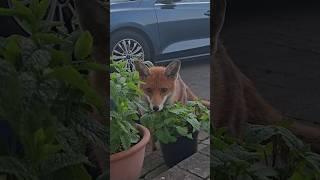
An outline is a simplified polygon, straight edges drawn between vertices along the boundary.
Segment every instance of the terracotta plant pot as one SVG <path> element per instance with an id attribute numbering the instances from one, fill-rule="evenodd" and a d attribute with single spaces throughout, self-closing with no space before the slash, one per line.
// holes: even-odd
<path id="1" fill-rule="evenodd" d="M 137 124 L 137 127 L 139 131 L 142 138 L 139 143 L 133 146 L 129 149 L 128 150 L 117 153 L 111 155 L 110 160 L 110 180 L 135 180 L 139 179 L 144 160 L 145 150 L 146 146 L 150 139 L 150 133 L 148 129 L 143 126 Z"/>

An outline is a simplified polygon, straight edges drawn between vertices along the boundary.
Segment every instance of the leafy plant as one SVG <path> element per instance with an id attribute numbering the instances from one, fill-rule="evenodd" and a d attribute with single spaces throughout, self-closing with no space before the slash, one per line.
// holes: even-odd
<path id="1" fill-rule="evenodd" d="M 227 179 L 232 180 L 243 179 L 262 180 L 266 179 L 285 180 L 290 179 L 294 180 L 303 179 L 320 179 L 320 155 L 315 153 L 311 152 L 309 147 L 303 144 L 304 143 L 290 132 L 290 131 L 283 127 L 273 126 L 249 125 L 243 141 L 239 142 L 225 133 L 224 129 L 216 130 L 212 138 L 213 149 L 211 149 L 211 169 L 212 167 L 211 175 L 216 179 Z"/>
<path id="2" fill-rule="evenodd" d="M 137 143 L 140 139 L 139 133 L 135 125 L 136 121 L 139 119 L 138 114 L 138 108 L 144 109 L 142 101 L 139 99 L 142 93 L 139 87 L 140 80 L 139 75 L 136 71 L 131 71 L 126 68 L 126 63 L 123 59 L 123 61 L 112 61 L 110 66 L 113 71 L 110 76 L 110 82 L 111 98 L 114 104 L 113 109 L 110 113 L 111 117 L 110 126 L 110 149 L 111 153 L 115 153 L 129 149 L 133 144 Z"/>
<path id="3" fill-rule="evenodd" d="M 207 131 L 209 130 L 209 110 L 203 105 L 198 101 L 192 101 L 184 105 L 180 103 L 176 103 L 172 105 L 165 106 L 163 110 L 159 112 L 155 112 L 149 111 L 144 114 L 141 118 L 141 122 L 153 132 L 154 132 L 155 138 L 159 140 L 160 142 L 165 144 L 175 142 L 179 136 L 184 136 L 192 139 L 192 135 L 195 131 L 199 131 L 202 128 Z"/>
<path id="4" fill-rule="evenodd" d="M 48 0 L 32 0 L 29 7 L 25 6 L 21 1 L 13 0 L 14 9 L 8 9 L 0 8 L 0 15 L 13 15 L 19 18 L 29 28 L 32 33 L 29 38 L 17 34 L 6 38 L 0 38 L 0 120 L 4 129 L 12 129 L 5 134 L 11 138 L 7 142 L 5 136 L 0 133 L 0 173 L 8 174 L 8 179 L 44 179 L 48 180 L 61 179 L 78 179 L 85 180 L 92 179 L 85 167 L 96 167 L 95 161 L 89 160 L 87 153 L 89 144 L 94 144 L 106 149 L 107 135 L 105 127 L 92 118 L 91 113 L 95 110 L 103 111 L 103 100 L 90 85 L 87 79 L 88 72 L 92 70 L 106 71 L 106 68 L 92 62 L 91 52 L 92 46 L 92 38 L 89 32 L 75 32 L 71 34 L 56 33 L 50 29 L 60 24 L 56 22 L 46 22 L 41 19 L 48 7 Z"/>

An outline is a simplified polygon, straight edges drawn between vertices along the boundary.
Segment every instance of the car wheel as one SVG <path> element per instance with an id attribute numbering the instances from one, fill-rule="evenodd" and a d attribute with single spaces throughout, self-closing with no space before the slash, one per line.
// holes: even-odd
<path id="1" fill-rule="evenodd" d="M 134 70 L 135 68 L 133 62 L 135 60 L 140 60 L 144 62 L 147 61 L 151 61 L 152 63 L 152 55 L 150 47 L 151 47 L 143 36 L 133 31 L 129 31 L 125 30 L 127 31 L 118 31 L 111 35 L 110 46 L 110 53 L 114 61 L 123 60 L 127 60 L 127 68 Z"/>
<path id="2" fill-rule="evenodd" d="M 74 0 L 49 0 L 49 6 L 46 14 L 43 20 L 50 21 L 64 22 L 64 26 L 61 26 L 57 28 L 57 30 L 62 32 L 69 33 L 79 29 L 79 25 L 78 21 L 75 7 Z M 24 33 L 28 34 L 32 33 L 30 31 L 18 18 L 14 17 L 13 19 L 18 27 L 21 28 L 24 32 Z M 3 0 L 1 4 L 2 7 L 12 8 L 13 7 L 12 0 Z M 32 0 L 22 0 L 20 1 L 28 7 Z M 10 27 L 10 29 L 16 29 L 17 27 Z"/>

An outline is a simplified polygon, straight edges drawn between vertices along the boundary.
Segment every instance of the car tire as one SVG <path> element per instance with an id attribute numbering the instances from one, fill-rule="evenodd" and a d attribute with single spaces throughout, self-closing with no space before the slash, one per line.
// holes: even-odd
<path id="1" fill-rule="evenodd" d="M 130 40 L 128 39 L 135 41 L 142 47 L 143 53 L 143 61 L 151 61 L 153 64 L 153 55 L 151 47 L 153 47 L 148 42 L 145 37 L 144 38 L 141 34 L 134 31 L 128 30 L 121 30 L 111 34 L 110 41 L 110 53 L 111 57 L 113 55 L 113 51 L 116 45 L 120 42 L 124 40 Z M 129 65 L 131 70 L 132 66 L 134 70 L 133 64 Z M 114 59 L 115 61 L 119 59 Z"/>

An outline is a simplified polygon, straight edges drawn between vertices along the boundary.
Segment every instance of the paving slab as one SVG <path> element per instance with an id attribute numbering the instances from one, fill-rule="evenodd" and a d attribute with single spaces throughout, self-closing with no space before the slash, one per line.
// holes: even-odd
<path id="1" fill-rule="evenodd" d="M 144 178 L 145 180 L 149 180 L 154 178 L 160 174 L 168 170 L 169 168 L 164 164 L 160 166 L 146 175 Z"/>
<path id="2" fill-rule="evenodd" d="M 181 69 L 181 73 L 180 71 L 181 76 L 184 81 L 198 97 L 208 100 L 210 99 L 210 61 L 209 57 L 205 57 L 207 58 L 198 59 L 188 62 L 182 62 Z"/>
<path id="3" fill-rule="evenodd" d="M 210 156 L 210 144 L 209 146 L 207 145 L 206 147 L 199 151 L 201 153 L 205 155 Z"/>
<path id="4" fill-rule="evenodd" d="M 158 151 L 152 153 L 145 157 L 144 161 L 143 168 L 141 175 L 141 177 L 147 176 L 145 175 L 147 174 L 164 164 L 164 161 L 160 154 L 162 153 L 158 150 Z"/>
<path id="5" fill-rule="evenodd" d="M 196 177 L 196 179 L 199 178 L 205 177 L 209 171 L 208 168 L 205 169 L 206 165 L 209 166 L 210 157 L 209 156 L 210 147 L 208 144 L 202 143 L 206 141 L 209 142 L 209 136 L 207 136 L 205 132 L 200 131 L 198 139 L 198 152 L 188 158 L 179 163 L 176 167 L 180 169 L 179 172 L 184 171 L 182 176 L 185 178 L 192 178 Z M 149 152 L 147 154 L 146 152 L 143 168 L 141 175 L 140 180 L 150 180 L 154 178 L 159 176 L 160 174 L 167 173 L 168 170 L 171 170 L 171 171 L 168 172 L 170 174 L 165 175 L 164 174 L 165 178 L 173 178 L 177 174 L 170 172 L 174 170 L 170 169 L 166 166 L 159 148 L 157 151 L 151 151 L 149 146 L 151 146 L 148 144 L 147 148 Z M 191 166 L 186 166 L 186 164 L 182 164 L 185 160 L 188 163 L 194 164 L 194 165 L 193 169 Z M 202 168 L 207 171 L 205 172 L 201 172 L 203 171 L 197 168 Z M 196 155 L 196 159 L 192 158 L 195 154 Z M 186 174 L 191 173 L 191 176 Z M 198 161 L 200 157 L 201 161 Z M 176 177 L 180 179 L 180 176 Z M 203 164 L 198 164 L 200 163 L 205 163 Z M 190 160 L 188 159 L 191 158 Z"/>
<path id="6" fill-rule="evenodd" d="M 184 170 L 183 170 L 176 166 L 174 166 L 174 167 L 162 174 L 153 179 L 154 180 L 203 180 L 203 179 L 192 174 Z"/>
<path id="7" fill-rule="evenodd" d="M 208 178 L 210 174 L 210 160 L 209 156 L 201 154 L 202 153 L 197 153 L 192 156 L 178 164 L 178 165 L 180 168 L 192 173 L 204 179 Z"/>
<path id="8" fill-rule="evenodd" d="M 209 134 L 208 133 L 204 131 L 200 131 L 198 135 L 198 140 L 202 141 L 208 138 L 209 136 Z"/>
<path id="9" fill-rule="evenodd" d="M 210 139 L 208 137 L 207 139 L 201 142 L 201 143 L 209 145 L 210 143 Z"/>

